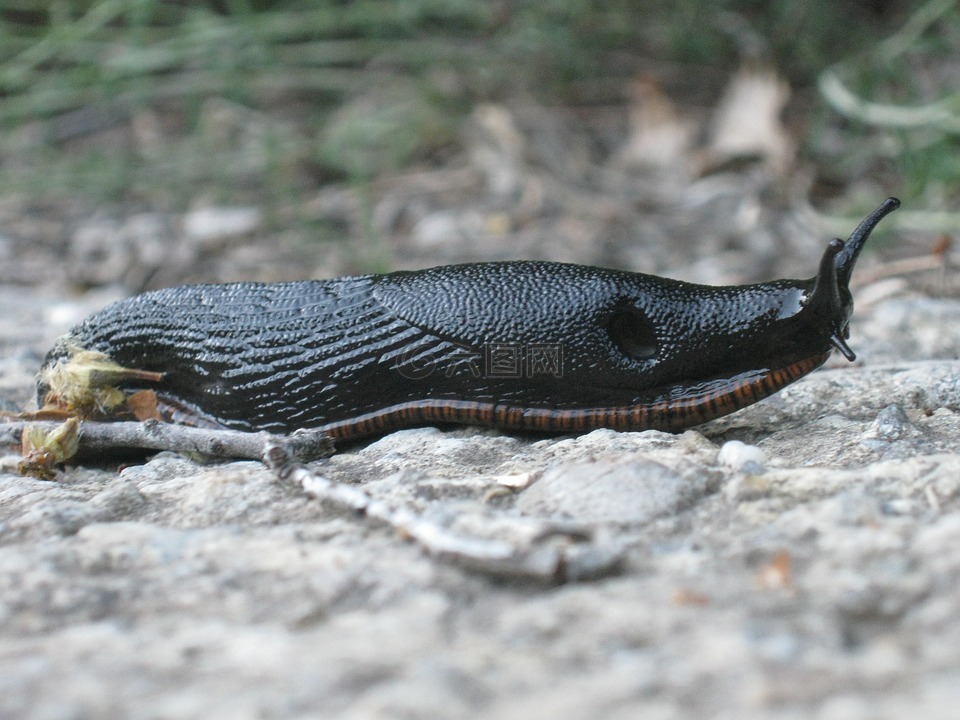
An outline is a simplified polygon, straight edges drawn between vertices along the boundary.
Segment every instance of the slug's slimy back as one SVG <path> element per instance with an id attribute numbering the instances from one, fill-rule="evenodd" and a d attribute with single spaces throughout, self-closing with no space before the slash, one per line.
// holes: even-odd
<path id="1" fill-rule="evenodd" d="M 149 292 L 115 304 L 87 319 L 58 342 L 44 363 L 48 370 L 71 360 L 77 349 L 102 353 L 119 366 L 137 371 L 120 385 L 123 391 L 152 387 L 168 417 L 244 430 L 291 431 L 301 427 L 322 428 L 337 438 L 350 439 L 423 424 L 458 423 L 547 432 L 571 432 L 603 427 L 622 429 L 680 429 L 730 413 L 771 394 L 823 364 L 834 347 L 850 359 L 854 357 L 845 340 L 853 303 L 848 287 L 855 260 L 876 223 L 900 204 L 890 197 L 859 225 L 846 243 L 836 239 L 828 245 L 815 278 L 730 287 L 703 286 L 634 273 L 547 262 L 507 262 L 446 266 L 420 271 L 290 283 L 199 285 Z M 42 380 L 37 393 L 43 403 L 51 390 Z"/>

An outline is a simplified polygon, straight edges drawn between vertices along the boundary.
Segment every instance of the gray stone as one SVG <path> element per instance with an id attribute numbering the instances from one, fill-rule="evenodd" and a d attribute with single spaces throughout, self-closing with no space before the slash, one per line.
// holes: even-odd
<path id="1" fill-rule="evenodd" d="M 4 460 L 0 492 L 0 717 L 35 718 L 476 718 L 699 718 L 952 718 L 960 702 L 960 368 L 953 352 L 960 301 L 895 298 L 859 310 L 852 334 L 859 364 L 834 363 L 761 403 L 686 433 L 597 431 L 579 436 L 532 438 L 477 429 L 403 431 L 350 449 L 312 466 L 323 475 L 459 533 L 523 546 L 550 528 L 594 533 L 628 548 L 620 574 L 589 582 L 553 586 L 484 576 L 431 557 L 397 534 L 281 485 L 256 462 L 204 465 L 164 452 L 143 463 L 68 468 L 55 483 L 19 477 Z M 31 395 L 32 365 L 64 324 L 52 298 L 11 300 L 31 320 L 7 329 L 0 387 L 19 401 Z M 913 353 L 914 338 L 932 355 Z"/>
<path id="2" fill-rule="evenodd" d="M 603 461 L 565 463 L 547 469 L 539 481 L 523 492 L 518 502 L 518 509 L 528 514 L 557 516 L 583 523 L 607 523 L 642 524 L 661 516 L 688 508 L 716 486 L 715 476 L 701 468 L 693 468 L 684 476 L 658 463 L 640 458 L 618 462 Z"/>

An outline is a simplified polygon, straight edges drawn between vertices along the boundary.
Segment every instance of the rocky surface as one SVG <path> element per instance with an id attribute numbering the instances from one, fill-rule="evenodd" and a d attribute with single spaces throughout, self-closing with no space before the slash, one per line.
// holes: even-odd
<path id="1" fill-rule="evenodd" d="M 258 462 L 199 464 L 166 452 L 138 465 L 71 468 L 55 483 L 12 475 L 16 458 L 6 458 L 0 482 L 0 717 L 45 719 L 117 717 L 146 718 L 609 718 L 953 718 L 960 696 L 960 302 L 899 295 L 858 310 L 851 341 L 861 360 L 835 363 L 758 405 L 684 434 L 594 432 L 580 437 L 530 438 L 479 430 L 411 430 L 350 449 L 313 466 L 317 472 L 469 538 L 495 538 L 523 548 L 537 543 L 577 544 L 576 532 L 546 537 L 556 527 L 576 528 L 625 553 L 617 571 L 588 582 L 566 584 L 501 577 L 429 555 L 396 533 L 283 485 Z M 5 289 L 0 394 L 8 403 L 24 404 L 43 350 L 84 308 Z"/>

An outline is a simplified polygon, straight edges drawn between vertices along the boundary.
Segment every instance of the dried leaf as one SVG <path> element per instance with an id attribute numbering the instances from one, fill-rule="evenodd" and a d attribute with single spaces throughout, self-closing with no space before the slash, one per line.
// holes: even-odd
<path id="1" fill-rule="evenodd" d="M 104 353 L 71 347 L 69 355 L 43 370 L 40 379 L 41 384 L 48 388 L 41 412 L 62 412 L 83 418 L 111 414 L 124 405 L 126 396 L 114 385 L 126 380 L 137 380 L 149 382 L 160 382 L 165 374 L 120 366 Z"/>
<path id="2" fill-rule="evenodd" d="M 643 76 L 633 81 L 629 89 L 631 104 L 629 121 L 630 133 L 626 143 L 617 156 L 618 163 L 625 166 L 641 166 L 686 168 L 697 125 L 691 120 L 682 117 L 656 80 L 649 76 Z"/>
<path id="3" fill-rule="evenodd" d="M 771 68 L 743 67 L 730 81 L 715 111 L 710 128 L 710 141 L 701 165 L 700 174 L 705 174 L 729 163 L 752 158 L 760 159 L 781 175 L 793 164 L 796 143 L 783 124 L 780 117 L 790 95 L 789 85 Z"/>
<path id="4" fill-rule="evenodd" d="M 21 453 L 24 457 L 17 466 L 20 474 L 50 481 L 56 477 L 56 466 L 64 463 L 75 455 L 79 447 L 79 419 L 72 417 L 62 424 L 50 429 L 37 425 L 29 425 L 24 429 L 21 440 Z"/>
<path id="5" fill-rule="evenodd" d="M 164 420 L 159 410 L 158 401 L 156 394 L 153 390 L 143 390 L 132 394 L 126 400 L 126 404 L 128 408 L 133 414 L 136 419 L 140 421 L 151 420 Z"/>

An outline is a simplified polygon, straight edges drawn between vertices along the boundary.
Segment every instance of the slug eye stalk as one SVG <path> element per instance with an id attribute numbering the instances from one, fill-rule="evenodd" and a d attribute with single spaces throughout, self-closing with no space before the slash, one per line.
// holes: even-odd
<path id="1" fill-rule="evenodd" d="M 882 203 L 860 223 L 835 257 L 835 262 L 838 284 L 844 288 L 848 288 L 855 263 L 866 241 L 873 230 L 883 218 L 900 207 L 900 200 L 895 197 L 889 197 Z"/>
<path id="2" fill-rule="evenodd" d="M 805 301 L 806 309 L 821 318 L 826 329 L 829 342 L 850 362 L 857 358 L 845 340 L 849 335 L 848 325 L 853 309 L 853 302 L 849 284 L 856 261 L 871 232 L 881 220 L 900 206 L 900 200 L 890 196 L 860 223 L 846 242 L 838 239 L 831 240 L 823 254 L 813 288 Z"/>

